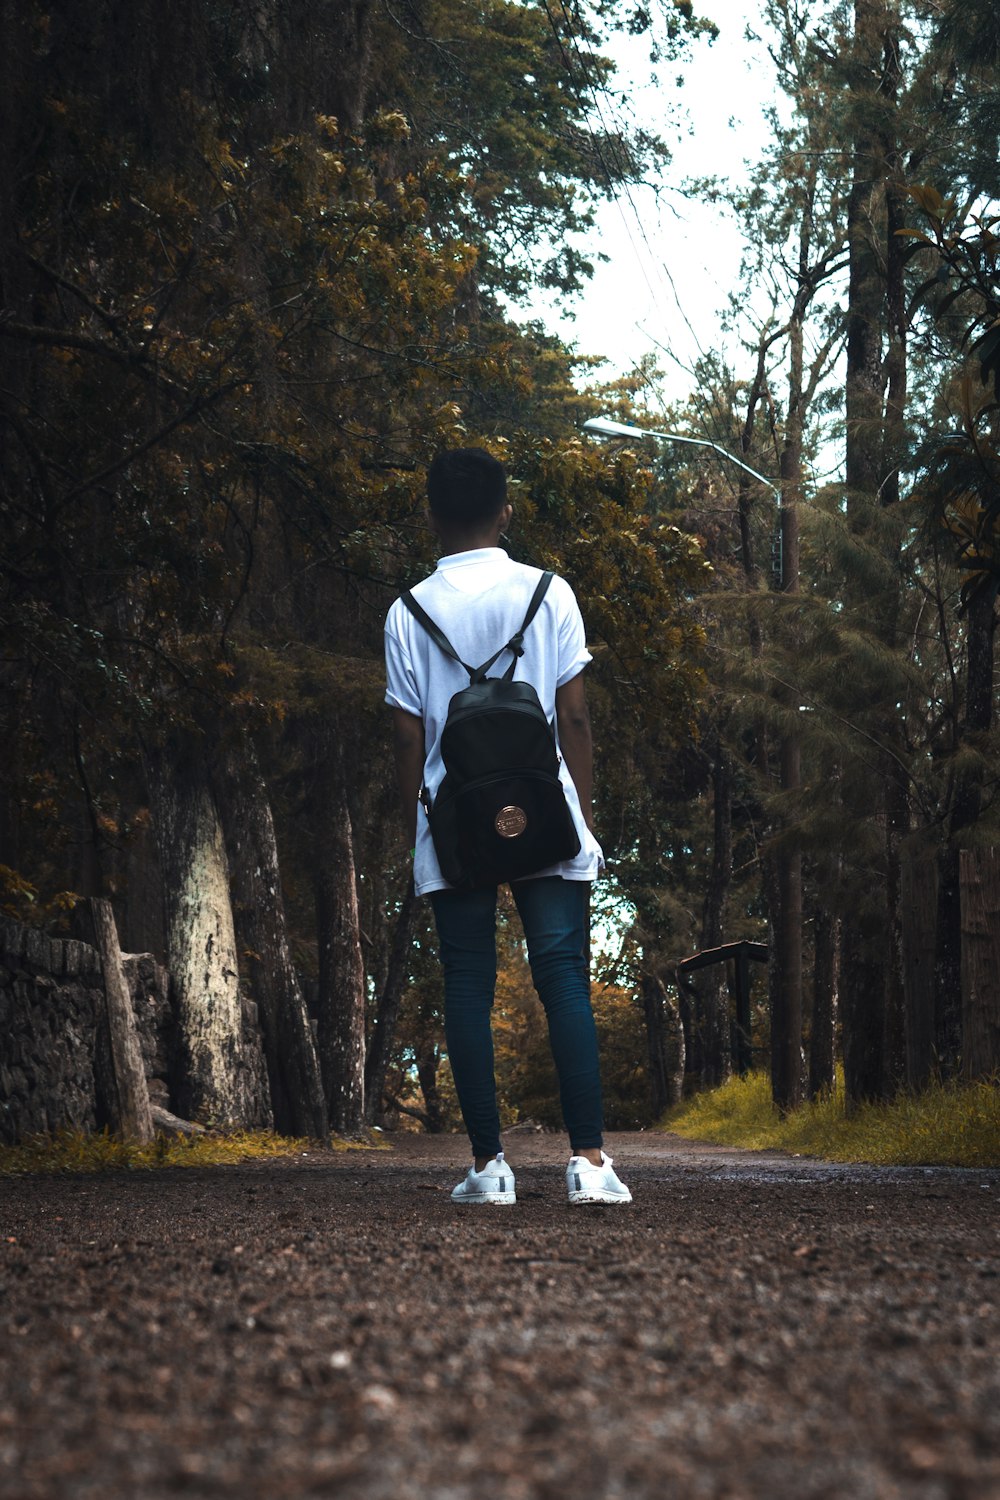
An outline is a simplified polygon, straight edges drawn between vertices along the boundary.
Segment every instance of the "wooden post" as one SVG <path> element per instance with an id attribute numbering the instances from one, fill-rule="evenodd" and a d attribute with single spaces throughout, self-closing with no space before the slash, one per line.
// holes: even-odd
<path id="1" fill-rule="evenodd" d="M 750 959 L 749 944 L 741 942 L 735 955 L 736 1029 L 736 1069 L 739 1075 L 746 1075 L 752 1067 Z"/>
<path id="2" fill-rule="evenodd" d="M 768 945 L 748 940 L 741 941 L 723 945 L 694 954 L 677 965 L 678 987 L 682 985 L 692 971 L 717 964 L 726 964 L 730 958 L 735 959 L 736 1029 L 738 1071 L 745 1072 L 752 1066 L 750 989 L 749 961 L 768 962 Z"/>
<path id="3" fill-rule="evenodd" d="M 102 961 L 105 1000 L 103 1014 L 97 1022 L 105 1032 L 110 1063 L 110 1078 L 106 1103 L 112 1129 L 122 1137 L 143 1142 L 152 1141 L 154 1133 L 149 1096 L 131 1001 L 124 973 L 113 910 L 108 900 L 92 898 L 89 903 L 95 942 Z"/>
<path id="4" fill-rule="evenodd" d="M 960 850 L 962 1036 L 962 1075 L 968 1080 L 996 1077 L 1000 1070 L 1000 849 Z"/>

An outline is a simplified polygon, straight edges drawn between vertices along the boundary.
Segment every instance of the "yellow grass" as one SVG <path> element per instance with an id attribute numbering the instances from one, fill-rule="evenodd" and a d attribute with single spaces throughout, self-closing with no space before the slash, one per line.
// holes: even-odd
<path id="1" fill-rule="evenodd" d="M 80 1131 L 63 1131 L 50 1135 L 32 1137 L 17 1146 L 0 1146 L 0 1176 L 27 1173 L 94 1172 L 113 1169 L 146 1169 L 164 1166 L 197 1167 L 222 1165 L 269 1158 L 285 1158 L 312 1154 L 317 1148 L 308 1140 L 280 1136 L 272 1132 L 212 1133 L 191 1137 L 174 1137 L 159 1133 L 152 1143 L 145 1145 L 115 1137 L 106 1131 L 90 1135 Z M 333 1150 L 366 1149 L 391 1149 L 378 1135 L 358 1141 L 333 1137 L 330 1144 Z"/>
<path id="2" fill-rule="evenodd" d="M 841 1082 L 832 1096 L 807 1104 L 782 1120 L 772 1105 L 768 1075 L 754 1073 L 684 1102 L 661 1120 L 661 1128 L 692 1139 L 750 1149 L 771 1149 L 840 1161 L 892 1165 L 944 1165 L 981 1168 L 1000 1166 L 1000 1088 L 994 1083 L 932 1086 L 919 1096 L 903 1095 L 889 1104 L 866 1104 L 846 1116 Z"/>

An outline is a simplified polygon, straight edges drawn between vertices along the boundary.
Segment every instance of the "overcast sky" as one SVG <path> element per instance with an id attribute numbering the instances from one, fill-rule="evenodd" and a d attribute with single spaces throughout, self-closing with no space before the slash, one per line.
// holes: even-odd
<path id="1" fill-rule="evenodd" d="M 760 154 L 766 134 L 762 110 L 772 91 L 772 65 L 763 45 L 745 41 L 746 23 L 759 24 L 759 8 L 742 0 L 702 0 L 695 10 L 720 25 L 716 42 L 698 41 L 682 89 L 675 90 L 674 71 L 666 68 L 658 91 L 649 86 L 648 45 L 626 37 L 610 48 L 619 65 L 619 85 L 630 93 L 640 121 L 663 134 L 674 154 L 659 205 L 651 189 L 618 190 L 615 201 L 601 205 L 593 246 L 609 255 L 575 305 L 573 322 L 559 316 L 553 305 L 542 300 L 518 308 L 518 316 L 538 316 L 582 352 L 607 355 L 609 375 L 627 371 L 644 353 L 655 352 L 665 372 L 668 394 L 682 397 L 691 384 L 684 370 L 701 346 L 719 346 L 719 311 L 736 279 L 742 247 L 730 215 L 684 198 L 678 189 L 687 175 L 739 176 L 743 162 Z M 667 88 L 686 113 L 689 132 L 678 134 L 663 106 Z M 728 341 L 735 362 L 740 364 L 737 340 Z M 602 115 L 611 113 L 606 101 L 601 102 Z"/>

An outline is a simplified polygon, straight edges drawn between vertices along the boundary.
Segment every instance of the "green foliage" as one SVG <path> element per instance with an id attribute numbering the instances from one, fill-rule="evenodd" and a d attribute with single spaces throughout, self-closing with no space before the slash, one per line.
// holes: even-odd
<path id="1" fill-rule="evenodd" d="M 265 1159 L 306 1156 L 316 1148 L 308 1141 L 262 1131 L 221 1134 L 208 1133 L 187 1137 L 158 1134 L 148 1146 L 119 1138 L 107 1131 L 91 1134 L 69 1130 L 50 1135 L 33 1137 L 16 1146 L 0 1146 L 0 1176 L 34 1173 L 89 1173 L 119 1169 L 144 1170 L 160 1167 L 208 1167 Z M 378 1137 L 357 1141 L 333 1137 L 330 1148 L 339 1151 L 355 1149 L 390 1149 L 387 1142 Z"/>
<path id="2" fill-rule="evenodd" d="M 569 236 L 591 226 L 594 195 L 606 188 L 605 153 L 616 152 L 615 168 L 634 180 L 653 153 L 653 141 L 611 141 L 593 121 L 587 79 L 602 88 L 614 67 L 594 51 L 595 36 L 586 11 L 578 10 L 572 24 L 538 4 L 514 5 L 505 0 L 487 0 L 473 7 L 453 0 L 427 0 L 416 8 L 417 26 L 404 28 L 388 8 L 377 11 L 374 41 L 381 55 L 374 98 L 400 109 L 414 126 L 414 146 L 424 155 L 440 155 L 465 178 L 468 194 L 453 203 L 450 221 L 456 234 L 480 247 L 479 280 L 482 290 L 517 296 L 535 282 L 569 292 L 578 289 L 591 269 L 584 257 L 572 249 Z"/>
<path id="3" fill-rule="evenodd" d="M 996 263 L 1000 247 L 1000 217 L 992 212 L 961 214 L 956 199 L 945 199 L 932 184 L 910 186 L 909 193 L 919 208 L 925 228 L 909 228 L 897 232 L 911 240 L 911 252 L 930 251 L 933 270 L 912 293 L 914 307 L 926 302 L 938 322 L 954 311 L 967 322 L 961 342 L 978 361 L 980 379 L 987 385 L 992 381 L 995 393 L 1000 391 L 1000 277 Z"/>
<path id="4" fill-rule="evenodd" d="M 379 623 L 392 592 L 432 562 L 422 515 L 422 465 L 445 443 L 493 441 L 526 486 L 542 468 L 545 496 L 586 521 L 585 543 L 567 547 L 568 515 L 524 532 L 531 559 L 614 565 L 586 582 L 596 626 L 632 663 L 628 693 L 639 702 L 656 666 L 665 721 L 682 720 L 695 678 L 685 670 L 680 601 L 690 569 L 679 540 L 631 547 L 611 534 L 641 509 L 641 480 L 566 439 L 589 408 L 572 386 L 574 363 L 558 342 L 501 318 L 486 292 L 504 278 L 534 276 L 540 238 L 564 239 L 605 184 L 587 90 L 566 59 L 584 60 L 594 85 L 611 76 L 584 10 L 569 54 L 568 13 L 554 30 L 545 7 L 490 1 L 488 19 L 448 0 L 418 5 L 405 22 L 382 6 L 358 10 L 358 51 L 344 54 L 348 18 L 303 0 L 265 37 L 242 4 L 181 0 L 173 18 L 185 47 L 169 42 L 152 7 L 92 7 L 70 47 L 64 18 L 28 5 L 16 34 L 22 107 L 8 112 L 11 217 L 0 231 L 6 305 L 0 333 L 12 373 L 0 405 L 7 438 L 1 463 L 0 645 L 7 660 L 0 725 L 13 747 L 0 772 L 19 847 L 3 854 L 41 898 L 77 880 L 81 848 L 92 851 L 81 889 L 118 860 L 136 825 L 133 787 L 142 783 L 135 737 L 154 738 L 174 722 L 203 733 L 267 731 L 293 820 L 330 743 L 351 735 L 377 742 Z M 561 252 L 542 277 L 574 285 L 584 269 Z M 615 147 L 636 172 L 658 147 L 619 140 Z M 633 564 L 644 609 L 634 617 L 623 606 Z M 161 74 L 151 75 L 144 34 L 155 38 Z M 656 620 L 678 622 L 651 646 Z"/>
<path id="5" fill-rule="evenodd" d="M 776 1150 L 840 1161 L 864 1162 L 880 1165 L 931 1165 L 985 1167 L 1000 1166 L 1000 1087 L 996 1081 L 964 1085 L 933 1085 L 918 1096 L 904 1094 L 887 1104 L 865 1104 L 846 1114 L 841 1079 L 834 1094 L 806 1104 L 782 1119 L 772 1102 L 769 1076 L 756 1072 L 744 1078 L 733 1078 L 719 1089 L 703 1093 L 677 1107 L 664 1118 L 660 1127 L 691 1139 L 754 1150 Z"/>

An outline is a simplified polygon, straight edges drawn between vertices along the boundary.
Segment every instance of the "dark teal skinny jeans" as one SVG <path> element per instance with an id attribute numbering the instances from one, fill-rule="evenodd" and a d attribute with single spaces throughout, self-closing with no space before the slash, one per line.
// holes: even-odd
<path id="1" fill-rule="evenodd" d="M 557 1071 L 563 1117 L 574 1153 L 602 1146 L 602 1104 L 596 1033 L 591 1005 L 588 949 L 589 883 L 546 877 L 515 882 L 512 890 L 524 930 L 533 982 L 547 1016 L 551 1048 Z M 475 1156 L 494 1156 L 500 1149 L 500 1126 L 496 1096 L 491 1018 L 497 971 L 496 938 L 496 888 L 467 892 L 448 890 L 431 893 L 444 973 L 446 1043 L 461 1110 Z"/>

